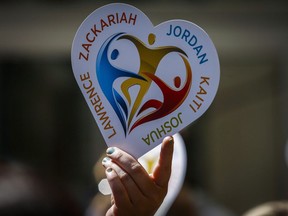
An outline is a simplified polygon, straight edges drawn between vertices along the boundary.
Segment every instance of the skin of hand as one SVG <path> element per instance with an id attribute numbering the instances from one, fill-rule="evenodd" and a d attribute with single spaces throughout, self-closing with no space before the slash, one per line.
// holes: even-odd
<path id="1" fill-rule="evenodd" d="M 131 215 L 144 216 L 154 215 L 154 214 L 160 206 L 166 195 L 168 190 L 168 184 L 170 177 L 174 143 L 173 136 L 165 137 L 161 145 L 161 150 L 159 160 L 153 172 L 149 175 L 139 162 L 132 156 L 118 148 L 114 147 L 108 148 L 106 152 L 107 156 L 103 159 L 102 163 L 106 170 L 106 175 L 112 191 L 111 200 L 111 206 L 107 211 L 106 216 L 127 216 Z"/>

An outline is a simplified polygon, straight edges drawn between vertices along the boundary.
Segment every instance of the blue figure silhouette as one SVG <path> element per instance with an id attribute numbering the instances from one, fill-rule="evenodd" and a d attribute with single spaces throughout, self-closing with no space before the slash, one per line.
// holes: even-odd
<path id="1" fill-rule="evenodd" d="M 111 65 L 108 58 L 108 50 L 111 43 L 118 37 L 124 33 L 118 33 L 111 36 L 104 42 L 99 51 L 96 61 L 96 73 L 98 81 L 103 92 L 106 97 L 110 103 L 118 117 L 122 125 L 125 135 L 127 130 L 126 122 L 128 109 L 125 101 L 118 92 L 114 89 L 113 85 L 115 80 L 120 77 L 137 78 L 142 80 L 146 80 L 144 78 L 136 73 L 131 72 L 123 69 L 117 68 Z M 114 60 L 118 58 L 119 52 L 117 49 L 114 49 L 111 54 L 111 59 Z M 125 117 L 123 114 L 124 111 Z M 123 111 L 122 113 L 121 108 Z"/>

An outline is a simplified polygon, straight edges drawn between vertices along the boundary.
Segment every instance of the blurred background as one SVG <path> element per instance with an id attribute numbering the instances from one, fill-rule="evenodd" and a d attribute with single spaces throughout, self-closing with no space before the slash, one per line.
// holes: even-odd
<path id="1" fill-rule="evenodd" d="M 288 143 L 288 10 L 285 1 L 266 1 L 261 0 L 243 1 L 213 0 L 201 1 L 191 0 L 133 1 L 121 1 L 132 4 L 144 12 L 156 25 L 164 21 L 177 18 L 188 20 L 202 27 L 209 35 L 217 48 L 221 67 L 221 79 L 218 93 L 212 105 L 200 120 L 191 125 L 186 133 L 186 143 L 188 155 L 187 181 L 194 187 L 203 189 L 212 199 L 238 215 L 258 204 L 271 200 L 288 199 L 288 171 L 285 155 L 285 147 Z M 80 24 L 91 12 L 112 1 L 40 0 L 21 1 L 13 0 L 2 0 L 0 6 L 0 158 L 19 161 L 57 178 L 69 188 L 84 208 L 98 190 L 93 174 L 93 167 L 106 147 L 101 135 L 76 83 L 71 67 L 70 52 L 73 38 Z"/>

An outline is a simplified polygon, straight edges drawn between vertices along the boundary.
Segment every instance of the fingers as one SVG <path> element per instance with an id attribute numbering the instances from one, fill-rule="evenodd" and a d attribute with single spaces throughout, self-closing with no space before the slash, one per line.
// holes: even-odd
<path id="1" fill-rule="evenodd" d="M 109 183 L 110 187 L 113 192 L 113 200 L 116 206 L 122 206 L 125 208 L 129 208 L 130 206 L 130 200 L 126 192 L 126 190 L 117 174 L 113 169 L 109 167 L 109 168 L 106 169 L 106 173 L 107 179 Z"/>
<path id="2" fill-rule="evenodd" d="M 113 169 L 113 173 L 117 175 L 118 181 L 114 180 L 115 185 L 117 183 L 121 184 L 121 187 L 125 189 L 126 196 L 129 197 L 131 203 L 136 203 L 143 197 L 141 196 L 150 197 L 154 195 L 150 191 L 156 192 L 156 190 L 163 188 L 165 191 L 167 188 L 171 173 L 171 166 L 172 162 L 174 141 L 172 136 L 164 139 L 162 143 L 160 155 L 158 163 L 154 170 L 152 174 L 152 179 L 149 175 L 139 162 L 133 157 L 124 151 L 120 149 L 115 147 L 111 147 L 107 149 L 106 153 L 108 157 L 105 157 L 102 162 L 103 166 L 107 168 L 109 167 Z M 111 188 L 115 199 L 116 201 L 116 196 L 114 192 L 112 186 Z M 155 189 L 155 185 L 159 187 Z M 108 183 L 113 184 L 112 181 Z"/>
<path id="3" fill-rule="evenodd" d="M 153 172 L 153 177 L 156 184 L 161 187 L 166 187 L 168 186 L 169 178 L 170 180 L 172 162 L 174 147 L 174 140 L 172 136 L 170 137 L 166 137 L 163 141 L 161 148 L 160 157 L 158 163 Z"/>
<path id="4" fill-rule="evenodd" d="M 103 166 L 109 169 L 110 168 L 112 168 L 117 175 L 120 180 L 118 183 L 122 184 L 127 192 L 128 196 L 129 197 L 132 204 L 138 203 L 141 198 L 142 195 L 139 189 L 139 188 L 128 173 L 123 170 L 122 168 L 112 161 L 109 157 L 105 157 L 102 162 Z"/>
<path id="5" fill-rule="evenodd" d="M 127 173 L 125 177 L 125 174 L 122 179 L 126 178 L 124 179 L 127 181 L 122 181 L 123 183 L 127 185 L 127 189 L 131 187 L 127 180 L 132 180 L 141 192 L 143 194 L 146 196 L 150 196 L 149 195 L 155 186 L 149 175 L 139 162 L 133 157 L 127 153 L 118 148 L 114 147 L 107 149 L 107 154 L 112 161 L 114 165 L 113 169 L 118 170 L 120 168 L 125 172 L 123 173 Z M 118 167 L 118 169 L 116 169 L 115 163 Z M 121 172 L 120 175 L 121 177 Z M 132 194 L 134 193 L 133 191 Z"/>

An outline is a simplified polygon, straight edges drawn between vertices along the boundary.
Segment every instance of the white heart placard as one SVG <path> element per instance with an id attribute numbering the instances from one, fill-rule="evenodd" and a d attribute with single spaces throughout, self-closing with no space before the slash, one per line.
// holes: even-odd
<path id="1" fill-rule="evenodd" d="M 217 92 L 220 76 L 220 68 L 217 52 L 209 36 L 199 27 L 191 22 L 183 20 L 170 20 L 154 26 L 146 15 L 138 9 L 130 5 L 118 3 L 112 3 L 97 9 L 86 18 L 77 31 L 73 42 L 71 56 L 74 75 L 97 124 L 108 146 L 117 146 L 138 158 L 162 142 L 164 137 L 176 133 L 199 118 L 210 106 Z"/>

